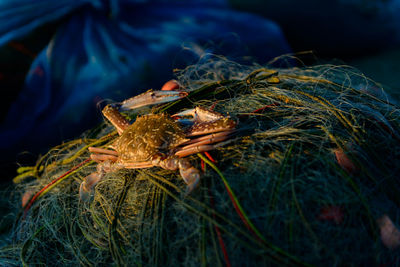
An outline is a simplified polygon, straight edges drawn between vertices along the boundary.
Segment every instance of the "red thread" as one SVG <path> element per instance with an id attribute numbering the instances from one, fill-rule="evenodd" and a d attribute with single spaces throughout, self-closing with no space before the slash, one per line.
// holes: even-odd
<path id="1" fill-rule="evenodd" d="M 231 267 L 231 263 L 230 263 L 228 255 L 224 241 L 223 241 L 221 233 L 219 227 L 216 225 L 214 225 L 216 233 L 217 233 L 218 240 L 225 260 L 226 264 L 227 267 Z M 210 199 L 210 203 L 213 209 L 215 209 L 214 199 L 211 192 L 210 188 L 208 188 L 209 197 Z M 216 219 L 214 213 L 212 213 L 213 218 Z"/>
<path id="2" fill-rule="evenodd" d="M 237 214 L 238 214 L 242 221 L 245 225 L 248 230 L 262 243 L 266 242 L 257 235 L 257 234 L 251 227 L 246 220 L 244 216 L 240 210 L 236 202 L 235 201 L 233 196 L 231 192 L 227 186 L 225 184 L 225 187 L 231 200 L 231 201 L 233 204 Z"/>
<path id="3" fill-rule="evenodd" d="M 212 156 L 206 151 L 203 152 L 206 156 L 211 162 L 216 163 L 216 160 L 212 158 Z"/>
<path id="4" fill-rule="evenodd" d="M 274 104 L 270 104 L 263 107 L 257 109 L 251 112 L 254 113 L 260 113 L 266 109 L 269 108 L 277 106 L 279 106 L 279 104 L 277 103 L 272 103 Z"/>
<path id="5" fill-rule="evenodd" d="M 27 48 L 21 43 L 13 41 L 12 41 L 8 43 L 9 46 L 23 54 L 24 54 L 32 58 L 32 59 L 36 57 L 36 53 L 33 52 Z"/>
<path id="6" fill-rule="evenodd" d="M 24 209 L 24 217 L 25 219 L 26 215 L 30 208 L 39 196 L 49 187 L 67 175 L 80 167 L 91 160 L 90 158 L 86 159 L 86 160 L 75 166 L 60 176 L 52 181 L 41 189 L 38 193 L 35 194 L 29 202 Z"/>

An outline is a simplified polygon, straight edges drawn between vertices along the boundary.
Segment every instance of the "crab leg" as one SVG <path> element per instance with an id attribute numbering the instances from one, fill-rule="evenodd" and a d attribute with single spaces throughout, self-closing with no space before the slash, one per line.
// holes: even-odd
<path id="1" fill-rule="evenodd" d="M 111 122 L 116 129 L 119 135 L 121 135 L 125 129 L 129 127 L 130 123 L 129 122 L 118 110 L 118 108 L 113 105 L 107 105 L 107 106 L 103 108 L 102 112 L 105 117 Z"/>
<path id="2" fill-rule="evenodd" d="M 115 171 L 122 168 L 123 166 L 117 163 L 112 162 L 108 160 L 101 162 L 97 165 L 97 171 L 92 173 L 85 177 L 83 181 L 80 186 L 79 192 L 80 198 L 83 201 L 88 201 L 90 197 L 93 193 L 96 185 L 105 175 L 108 171 L 109 172 Z"/>
<path id="3" fill-rule="evenodd" d="M 130 163 L 124 164 L 124 167 L 129 169 L 142 168 L 146 168 L 156 166 L 169 170 L 175 170 L 179 169 L 180 174 L 187 185 L 186 192 L 184 193 L 188 194 L 195 188 L 196 188 L 200 180 L 200 172 L 194 167 L 191 164 L 187 159 L 183 158 L 179 158 L 175 156 L 170 156 L 166 158 L 162 159 L 156 155 L 151 161 L 135 163 Z"/>
<path id="4" fill-rule="evenodd" d="M 125 110 L 134 109 L 145 106 L 150 105 L 159 104 L 174 101 L 185 97 L 189 94 L 184 91 L 156 91 L 150 90 L 146 92 L 134 97 L 130 98 L 126 100 L 121 103 L 120 110 Z"/>
<path id="5" fill-rule="evenodd" d="M 81 183 L 79 191 L 79 195 L 81 200 L 85 202 L 86 200 L 87 202 L 94 191 L 94 189 L 95 185 L 102 179 L 104 175 L 103 173 L 94 172 L 89 175 L 85 177 L 84 181 Z"/>
<path id="6" fill-rule="evenodd" d="M 180 173 L 180 174 L 187 185 L 187 187 L 185 193 L 187 195 L 191 193 L 198 185 L 200 180 L 200 172 L 194 167 L 191 164 L 187 159 L 183 158 L 179 158 L 178 161 L 178 165 Z"/>
<path id="7" fill-rule="evenodd" d="M 94 147 L 89 147 L 88 150 L 93 153 L 102 154 L 118 156 L 118 153 L 116 151 L 102 148 Z"/>
<path id="8" fill-rule="evenodd" d="M 98 163 L 103 162 L 108 160 L 114 162 L 118 160 L 118 157 L 114 156 L 115 155 L 98 154 L 92 154 L 91 153 L 90 158 Z"/>
<path id="9" fill-rule="evenodd" d="M 190 140 L 180 145 L 185 145 L 181 148 L 184 149 L 189 148 L 193 146 L 206 144 L 210 144 L 222 141 L 227 139 L 229 134 L 230 134 L 236 131 L 233 130 L 227 130 L 229 131 L 218 132 L 220 133 L 215 133 L 203 136 L 193 139 Z"/>
<path id="10" fill-rule="evenodd" d="M 196 168 L 192 166 L 189 160 L 185 158 L 179 158 L 176 156 L 169 156 L 168 158 L 162 159 L 155 157 L 153 161 L 154 166 L 159 166 L 164 169 L 173 170 L 179 169 L 180 174 L 183 179 L 187 185 L 185 193 L 187 195 L 196 188 L 200 180 L 200 172 Z"/>
<path id="11" fill-rule="evenodd" d="M 219 132 L 224 131 L 235 128 L 236 124 L 234 121 L 229 118 L 224 117 L 224 118 L 215 121 L 209 122 L 198 123 L 193 125 L 187 132 L 187 136 L 193 136 L 202 135 L 206 134 Z"/>
<path id="12" fill-rule="evenodd" d="M 153 167 L 154 166 L 151 161 L 148 161 L 144 162 L 129 163 L 125 163 L 123 164 L 125 168 L 130 169 L 147 168 Z"/>
<path id="13" fill-rule="evenodd" d="M 201 152 L 203 152 L 215 149 L 217 146 L 213 145 L 209 145 L 211 144 L 223 141 L 227 139 L 230 133 L 235 132 L 233 131 L 224 131 L 226 132 L 215 133 L 217 134 L 212 134 L 204 136 L 191 140 L 185 144 L 189 144 L 180 148 L 175 154 L 176 156 L 181 157 L 185 157 L 189 155 Z"/>
<path id="14" fill-rule="evenodd" d="M 212 145 L 198 145 L 187 148 L 186 148 L 175 153 L 175 155 L 181 157 L 185 157 L 192 154 L 208 151 L 212 150 L 216 148 L 216 146 Z"/>

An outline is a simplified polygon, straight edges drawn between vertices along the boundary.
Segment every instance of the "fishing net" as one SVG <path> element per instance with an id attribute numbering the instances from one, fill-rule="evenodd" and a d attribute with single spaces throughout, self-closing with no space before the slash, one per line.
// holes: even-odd
<path id="1" fill-rule="evenodd" d="M 59 145 L 38 160 L 36 166 L 19 168 L 20 174 L 14 179 L 16 186 L 10 198 L 14 206 L 24 199 L 24 208 L 16 215 L 12 233 L 8 234 L 0 251 L 1 262 L 11 265 L 81 265 L 85 266 L 122 265 L 182 266 L 217 265 L 251 266 L 258 265 L 344 265 L 361 265 L 398 264 L 400 257 L 396 242 L 390 249 L 382 242 L 380 218 L 387 216 L 396 224 L 400 219 L 400 189 L 399 184 L 400 162 L 400 108 L 387 99 L 380 85 L 348 66 L 324 65 L 294 67 L 245 66 L 217 57 L 210 57 L 199 63 L 176 72 L 176 78 L 189 94 L 187 98 L 152 108 L 151 112 L 173 114 L 184 109 L 201 106 L 227 114 L 238 123 L 236 132 L 211 152 L 213 161 L 203 154 L 196 154 L 188 157 L 194 166 L 203 171 L 200 186 L 188 196 L 184 194 L 186 186 L 178 172 L 165 170 L 157 167 L 108 173 L 96 186 L 92 201 L 84 202 L 79 200 L 79 187 L 84 177 L 96 170 L 96 164 L 88 160 L 88 146 L 107 147 L 119 136 L 110 123 L 105 122 L 98 127 L 84 133 L 82 137 Z M 133 120 L 138 113 L 126 113 Z"/>

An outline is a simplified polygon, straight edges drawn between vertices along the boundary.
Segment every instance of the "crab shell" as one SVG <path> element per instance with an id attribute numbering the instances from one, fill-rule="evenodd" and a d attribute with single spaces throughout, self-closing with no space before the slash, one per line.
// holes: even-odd
<path id="1" fill-rule="evenodd" d="M 189 140 L 190 139 L 185 138 L 185 134 L 182 128 L 166 114 L 151 114 L 138 117 L 134 123 L 126 128 L 114 144 L 113 148 L 118 152 L 119 156 L 118 161 L 124 163 L 129 163 L 151 161 L 153 156 L 161 153 L 166 156 L 171 155 L 175 152 L 177 146 Z"/>

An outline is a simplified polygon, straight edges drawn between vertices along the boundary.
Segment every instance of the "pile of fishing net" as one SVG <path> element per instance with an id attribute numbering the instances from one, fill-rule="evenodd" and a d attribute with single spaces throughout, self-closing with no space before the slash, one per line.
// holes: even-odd
<path id="1" fill-rule="evenodd" d="M 352 265 L 399 264 L 400 233 L 395 225 L 400 223 L 400 134 L 400 108 L 388 100 L 380 86 L 348 66 L 323 65 L 281 68 L 261 65 L 245 66 L 219 58 L 213 58 L 177 72 L 176 77 L 182 88 L 190 92 L 187 98 L 154 107 L 151 112 L 173 113 L 199 105 L 228 115 L 238 123 L 236 133 L 210 153 L 213 159 L 204 154 L 194 154 L 188 158 L 202 173 L 201 184 L 191 194 L 185 195 L 186 186 L 177 171 L 169 171 L 157 167 L 108 173 L 97 185 L 92 201 L 84 202 L 79 200 L 79 187 L 84 177 L 96 170 L 96 164 L 89 160 L 88 146 L 108 147 L 118 136 L 112 125 L 107 122 L 83 134 L 81 138 L 64 143 L 52 149 L 37 161 L 36 166 L 20 168 L 11 200 L 20 212 L 15 215 L 15 224 L 0 252 L 2 261 L 10 265 L 73 265 L 94 266 L 111 264 L 165 266 L 233 265 L 237 266 L 278 264 L 291 265 L 320 265 L 326 263 L 334 266 L 346 263 Z M 137 113 L 126 113 L 133 121 Z"/>

